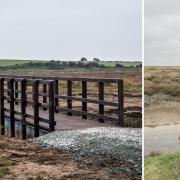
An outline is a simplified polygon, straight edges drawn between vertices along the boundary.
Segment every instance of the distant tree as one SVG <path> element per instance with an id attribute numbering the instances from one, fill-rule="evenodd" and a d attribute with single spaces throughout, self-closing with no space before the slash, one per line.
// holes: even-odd
<path id="1" fill-rule="evenodd" d="M 125 67 L 121 64 L 118 63 L 117 62 L 116 67 L 121 68 Z"/>
<path id="2" fill-rule="evenodd" d="M 97 58 L 94 58 L 93 61 L 95 62 L 99 62 L 101 60 Z"/>
<path id="3" fill-rule="evenodd" d="M 88 61 L 87 58 L 83 57 L 81 58 L 81 62 L 87 62 Z"/>

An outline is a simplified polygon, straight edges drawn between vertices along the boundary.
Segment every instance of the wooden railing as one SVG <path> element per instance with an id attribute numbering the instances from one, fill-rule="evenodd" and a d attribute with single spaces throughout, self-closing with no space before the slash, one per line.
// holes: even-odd
<path id="1" fill-rule="evenodd" d="M 23 138 L 25 138 L 25 127 L 27 123 L 26 118 L 30 118 L 35 121 L 29 124 L 34 126 L 34 135 L 35 137 L 39 136 L 39 128 L 45 129 L 48 131 L 53 131 L 55 123 L 54 118 L 54 112 L 65 111 L 69 116 L 76 115 L 81 115 L 83 119 L 87 119 L 87 117 L 96 118 L 101 122 L 105 122 L 106 120 L 110 120 L 114 122 L 119 126 L 124 126 L 124 89 L 123 80 L 117 79 L 105 79 L 83 78 L 76 78 L 44 77 L 26 76 L 4 75 L 0 75 L 0 104 L 1 126 L 1 134 L 4 134 L 4 118 L 9 118 L 11 122 L 11 136 L 14 136 L 14 122 L 15 120 L 14 115 L 18 113 L 21 117 L 20 121 L 22 124 L 22 130 Z M 105 83 L 112 84 L 117 84 L 117 102 L 107 101 L 105 99 Z M 88 98 L 88 83 L 96 82 L 98 85 L 98 99 Z M 73 88 L 72 84 L 75 80 L 81 83 L 81 97 L 73 96 Z M 111 106 L 117 108 L 117 117 L 107 115 L 104 113 L 105 106 Z M 39 116 L 39 109 L 41 106 L 45 110 L 49 110 L 49 116 L 47 120 Z M 67 90 L 66 95 L 62 95 L 59 90 L 62 86 L 59 86 L 59 81 L 65 81 L 67 85 Z M 90 112 L 88 109 L 88 103 L 90 103 L 98 105 L 98 112 Z M 81 110 L 77 110 L 73 108 L 73 101 L 81 102 Z M 33 106 L 33 116 L 26 112 L 26 108 L 27 104 Z M 19 103 L 21 104 L 21 112 L 14 111 L 14 105 Z M 65 108 L 60 106 L 59 100 L 67 100 L 67 107 Z M 48 128 L 42 127 L 39 126 L 39 121 L 50 124 Z M 9 109 L 4 107 L 4 100 L 7 100 L 9 103 Z M 27 92 L 28 86 L 31 86 L 32 92 Z M 32 94 L 32 98 L 30 102 L 27 97 L 27 96 Z M 3 112 L 9 112 L 9 116 L 5 116 Z M 5 97 L 5 87 L 7 87 L 7 94 Z M 42 97 L 40 102 L 39 100 L 41 96 Z M 42 88 L 40 89 L 40 85 Z"/>

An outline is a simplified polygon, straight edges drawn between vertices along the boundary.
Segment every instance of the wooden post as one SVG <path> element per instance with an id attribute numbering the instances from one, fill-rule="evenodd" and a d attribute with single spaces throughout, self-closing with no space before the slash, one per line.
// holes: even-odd
<path id="1" fill-rule="evenodd" d="M 104 82 L 99 82 L 99 100 L 104 100 Z M 99 104 L 99 114 L 104 115 L 104 105 L 103 104 Z M 101 118 L 99 118 L 99 122 L 103 122 L 102 123 L 105 121 Z"/>
<path id="2" fill-rule="evenodd" d="M 34 107 L 33 105 L 34 111 L 34 136 L 37 137 L 39 136 L 39 84 L 38 80 L 34 80 L 33 85 L 33 97 Z"/>
<path id="3" fill-rule="evenodd" d="M 10 97 L 10 82 L 11 81 L 7 80 L 7 96 Z M 10 103 L 9 99 L 7 102 Z"/>
<path id="4" fill-rule="evenodd" d="M 122 127 L 124 127 L 124 84 L 123 80 L 119 80 L 118 83 L 118 125 Z"/>
<path id="5" fill-rule="evenodd" d="M 87 98 L 87 81 L 82 81 L 82 98 Z M 82 100 L 82 110 L 83 112 L 87 112 L 87 102 L 83 102 Z M 87 115 L 82 115 L 83 120 L 84 119 L 87 119 Z"/>
<path id="6" fill-rule="evenodd" d="M 54 82 L 53 81 L 49 83 L 49 90 L 48 95 L 49 93 L 49 128 L 50 132 L 51 132 L 55 130 L 54 125 L 55 127 L 54 114 L 54 108 L 55 110 L 54 101 Z"/>
<path id="7" fill-rule="evenodd" d="M 72 96 L 72 81 L 67 81 L 67 95 L 68 97 Z M 72 100 L 68 99 L 67 102 L 67 107 L 68 109 L 72 109 Z M 72 116 L 72 113 L 70 112 L 68 112 L 67 115 Z"/>
<path id="8" fill-rule="evenodd" d="M 9 81 L 9 85 L 10 91 L 9 90 L 10 94 L 10 123 L 11 133 L 11 137 L 15 137 L 15 125 L 14 110 L 14 79 L 10 79 Z"/>
<path id="9" fill-rule="evenodd" d="M 55 79 L 54 86 L 54 92 L 56 96 L 60 95 L 59 94 L 59 86 L 58 82 L 60 81 L 56 80 Z M 55 112 L 58 113 L 58 109 L 57 109 L 59 106 L 59 98 L 57 97 L 55 99 Z"/>
<path id="10" fill-rule="evenodd" d="M 4 112 L 4 79 L 2 78 L 0 78 L 0 123 L 1 135 L 4 135 L 5 133 L 5 127 Z"/>
<path id="11" fill-rule="evenodd" d="M 43 84 L 43 93 L 46 94 L 47 92 L 47 84 Z M 46 105 L 47 103 L 47 97 L 45 96 L 43 96 L 43 104 Z M 43 110 L 47 110 L 47 108 L 45 107 L 43 107 Z"/>
<path id="12" fill-rule="evenodd" d="M 22 128 L 22 139 L 25 140 L 26 138 L 26 81 L 24 78 L 21 82 L 21 114 Z"/>
<path id="13" fill-rule="evenodd" d="M 15 99 L 18 99 L 18 83 L 19 82 L 15 81 Z M 18 104 L 18 102 L 15 102 L 15 104 Z"/>

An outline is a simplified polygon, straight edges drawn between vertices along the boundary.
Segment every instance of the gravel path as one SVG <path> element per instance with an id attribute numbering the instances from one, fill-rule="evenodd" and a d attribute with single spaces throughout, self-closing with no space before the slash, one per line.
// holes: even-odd
<path id="1" fill-rule="evenodd" d="M 108 127 L 110 128 L 101 127 L 103 128 L 94 128 L 74 130 L 62 131 L 56 131 L 52 133 L 33 139 L 33 141 L 41 145 L 46 146 L 52 148 L 57 148 L 61 150 L 68 151 L 72 156 L 72 158 L 78 160 L 86 158 L 87 159 L 93 159 L 99 162 L 111 162 L 112 166 L 113 167 L 109 167 L 109 172 L 114 173 L 130 173 L 135 174 L 140 176 L 142 173 L 142 133 L 141 129 L 131 128 L 114 128 Z M 113 164 L 116 164 L 115 167 Z"/>

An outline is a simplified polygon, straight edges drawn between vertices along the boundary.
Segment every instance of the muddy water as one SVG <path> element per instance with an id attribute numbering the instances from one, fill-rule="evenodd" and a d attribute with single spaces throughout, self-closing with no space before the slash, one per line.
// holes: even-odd
<path id="1" fill-rule="evenodd" d="M 17 122 L 15 122 L 15 137 L 18 138 L 22 138 L 22 132 L 21 123 Z M 34 128 L 30 126 L 26 126 L 26 134 L 27 138 L 33 138 L 34 136 Z M 8 135 L 10 135 L 10 121 L 9 119 L 5 119 L 5 133 Z M 46 131 L 41 130 L 40 129 L 39 134 L 40 136 L 48 133 L 44 132 Z"/>
<path id="2" fill-rule="evenodd" d="M 180 125 L 163 125 L 165 126 L 160 126 L 153 128 L 145 127 L 144 130 L 145 135 L 144 136 L 144 150 L 146 156 L 152 152 L 168 153 L 180 150 L 179 141 L 178 139 L 180 135 Z"/>

